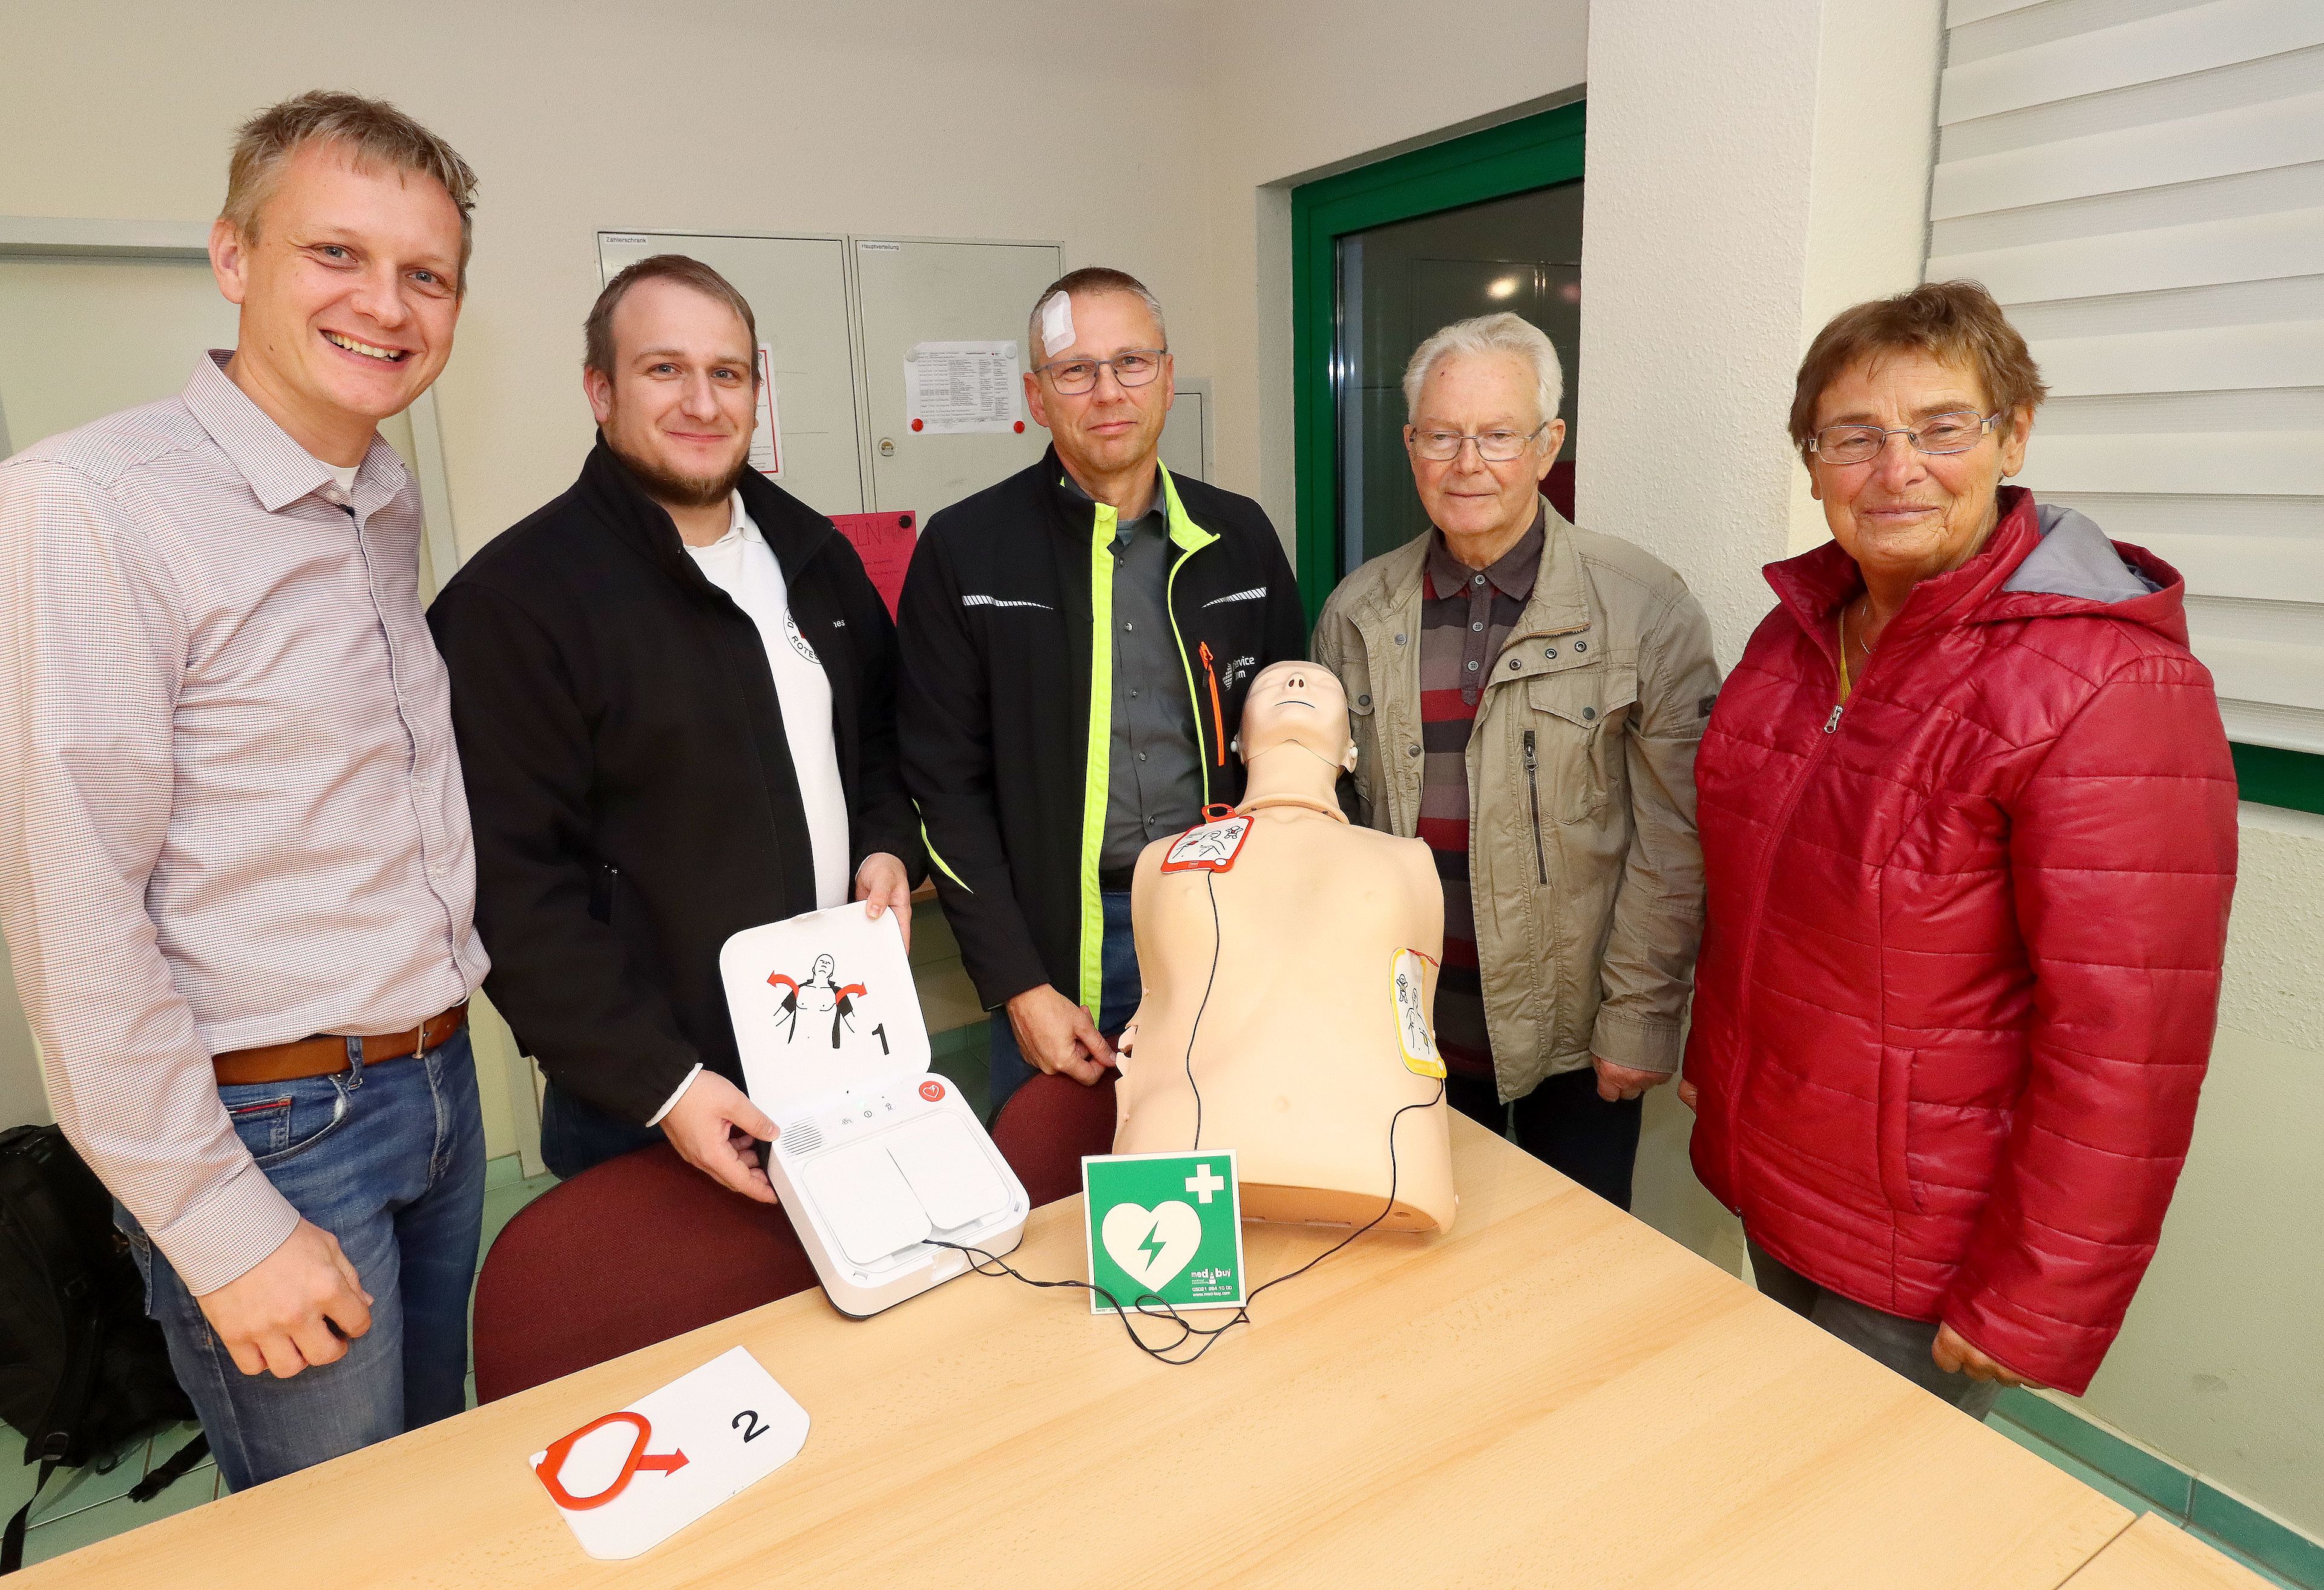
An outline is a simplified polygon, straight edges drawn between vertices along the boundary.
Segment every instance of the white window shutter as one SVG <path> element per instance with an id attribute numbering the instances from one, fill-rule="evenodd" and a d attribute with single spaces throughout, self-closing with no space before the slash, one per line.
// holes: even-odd
<path id="1" fill-rule="evenodd" d="M 2051 382 L 2022 478 L 2043 500 L 2081 509 L 2116 538 L 2148 547 L 2186 575 L 2193 648 L 2214 673 L 2232 740 L 2324 754 L 2324 0 L 1950 0 L 1925 278 L 1980 280 L 2006 307 Z"/>

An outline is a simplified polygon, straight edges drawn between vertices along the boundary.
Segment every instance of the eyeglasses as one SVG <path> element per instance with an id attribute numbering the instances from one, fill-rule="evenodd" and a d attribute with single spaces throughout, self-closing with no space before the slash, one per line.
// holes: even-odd
<path id="1" fill-rule="evenodd" d="M 1047 374 L 1056 391 L 1064 395 L 1079 395 L 1094 390 L 1102 370 L 1111 366 L 1117 382 L 1124 388 L 1142 387 L 1155 381 L 1167 349 L 1130 350 L 1108 360 L 1075 360 L 1037 366 L 1035 374 Z"/>
<path id="2" fill-rule="evenodd" d="M 1885 429 L 1875 426 L 1846 425 L 1826 427 L 1810 437 L 1808 451 L 1828 464 L 1845 466 L 1868 462 L 1880 455 L 1889 435 L 1904 436 L 1915 450 L 1924 455 L 1954 455 L 1971 449 L 2001 418 L 2000 412 L 1981 418 L 1972 412 L 1963 411 L 1932 416 L 1915 428 Z"/>
<path id="3" fill-rule="evenodd" d="M 1476 435 L 1442 430 L 1415 430 L 1411 445 L 1418 457 L 1434 462 L 1449 462 L 1459 458 L 1464 444 L 1473 441 L 1482 460 L 1496 463 L 1514 461 L 1521 455 L 1527 446 L 1547 427 L 1547 421 L 1532 432 L 1525 434 L 1501 428 Z"/>

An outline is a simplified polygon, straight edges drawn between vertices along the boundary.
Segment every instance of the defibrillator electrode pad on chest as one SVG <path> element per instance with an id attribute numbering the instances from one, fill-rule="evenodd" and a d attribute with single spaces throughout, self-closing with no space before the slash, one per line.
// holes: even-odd
<path id="1" fill-rule="evenodd" d="M 769 1154 L 768 1173 L 834 1305 L 849 1316 L 867 1317 L 962 1273 L 968 1256 L 931 1240 L 1000 1255 L 1016 1247 L 1028 1208 L 1027 1193 L 955 1086 L 929 1071 L 931 1050 L 899 924 L 892 912 L 871 921 L 859 903 L 746 930 L 727 940 L 719 960 L 749 1096 L 779 1127 Z"/>
<path id="2" fill-rule="evenodd" d="M 1190 828 L 1173 842 L 1159 869 L 1165 874 L 1186 871 L 1224 872 L 1231 869 L 1250 833 L 1252 819 L 1248 815 L 1231 815 Z"/>

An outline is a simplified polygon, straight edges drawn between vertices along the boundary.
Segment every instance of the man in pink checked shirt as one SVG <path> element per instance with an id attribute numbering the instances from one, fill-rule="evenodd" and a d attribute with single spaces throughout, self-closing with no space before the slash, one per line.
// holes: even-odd
<path id="1" fill-rule="evenodd" d="M 471 833 L 448 714 L 448 686 L 415 590 L 421 517 L 415 483 L 374 428 L 428 389 L 449 356 L 465 282 L 475 176 L 448 145 L 388 104 L 314 92 L 263 111 L 241 130 L 209 252 L 222 293 L 240 308 L 236 349 L 201 354 L 182 393 L 47 440 L 0 464 L 0 916 L 60 1126 L 115 1195 L 172 1358 L 229 1483 L 236 1491 L 458 1411 L 464 1404 L 466 1300 L 479 1238 L 484 1152 L 465 1009 L 488 963 L 474 929 Z"/>

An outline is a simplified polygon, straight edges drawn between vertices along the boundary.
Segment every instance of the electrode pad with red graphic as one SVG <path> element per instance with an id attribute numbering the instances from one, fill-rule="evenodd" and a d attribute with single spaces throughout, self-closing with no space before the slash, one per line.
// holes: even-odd
<path id="1" fill-rule="evenodd" d="M 623 1409 L 593 1420 L 530 1457 L 530 1466 L 584 1549 L 595 1558 L 622 1559 L 639 1556 L 774 1471 L 800 1451 L 810 1426 L 807 1414 L 744 1348 L 738 1346 Z"/>
<path id="2" fill-rule="evenodd" d="M 1231 870 L 1247 839 L 1252 821 L 1249 815 L 1231 815 L 1192 827 L 1173 842 L 1160 868 L 1163 873 L 1199 870 L 1220 872 Z"/>

